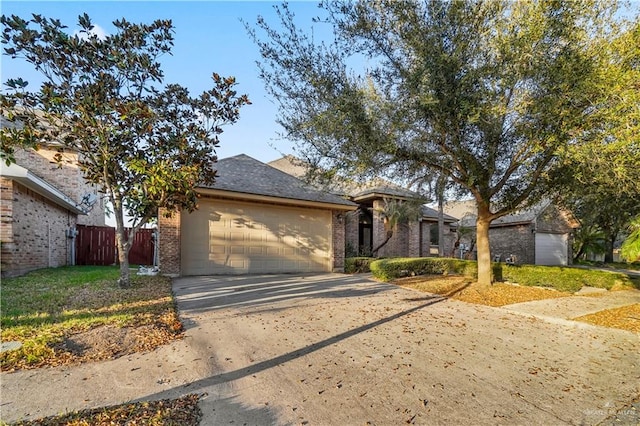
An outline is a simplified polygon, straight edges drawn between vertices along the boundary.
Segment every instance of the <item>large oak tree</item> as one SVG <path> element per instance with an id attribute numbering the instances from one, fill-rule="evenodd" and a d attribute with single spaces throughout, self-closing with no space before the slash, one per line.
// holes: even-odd
<path id="1" fill-rule="evenodd" d="M 0 97 L 2 116 L 16 124 L 1 129 L 1 158 L 11 163 L 16 147 L 35 148 L 41 143 L 50 142 L 79 151 L 81 168 L 87 180 L 98 185 L 113 207 L 116 224 L 117 244 L 121 275 L 120 286 L 129 286 L 128 254 L 137 230 L 157 215 L 161 206 L 169 212 L 184 209 L 191 211 L 196 207 L 196 185 L 213 183 L 215 176 L 216 149 L 223 125 L 237 122 L 241 106 L 249 103 L 248 97 L 235 93 L 235 79 L 213 74 L 212 89 L 193 97 L 186 88 L 176 84 L 165 84 L 160 59 L 164 54 L 170 54 L 173 43 L 173 27 L 170 20 L 158 20 L 150 24 L 133 24 L 124 19 L 113 22 L 116 32 L 101 39 L 94 33 L 90 18 L 85 14 L 78 19 L 80 33 L 70 36 L 61 21 L 36 15 L 28 20 L 15 16 L 2 16 L 4 54 L 12 58 L 23 58 L 44 77 L 43 85 L 31 92 L 23 78 L 10 79 Z M 127 237 L 125 230 L 125 211 L 134 219 Z"/>
<path id="2" fill-rule="evenodd" d="M 407 182 L 418 181 L 437 172 L 471 195 L 477 204 L 478 281 L 483 284 L 491 283 L 489 228 L 492 221 L 547 197 L 550 172 L 561 163 L 559 155 L 567 146 L 579 143 L 599 96 L 608 96 L 595 89 L 603 77 L 598 70 L 600 52 L 592 47 L 620 29 L 614 19 L 616 3 L 595 0 L 557 1 L 425 1 L 379 0 L 353 1 L 324 1 L 311 29 L 299 25 L 287 4 L 277 7 L 281 22 L 275 27 L 259 17 L 255 27 L 247 27 L 260 48 L 262 77 L 280 107 L 279 120 L 289 138 L 298 141 L 300 155 L 332 175 L 382 175 Z"/>

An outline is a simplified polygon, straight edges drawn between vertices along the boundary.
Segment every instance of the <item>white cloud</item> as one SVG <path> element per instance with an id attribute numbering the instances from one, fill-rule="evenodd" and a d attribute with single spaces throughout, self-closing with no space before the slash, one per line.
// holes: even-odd
<path id="1" fill-rule="evenodd" d="M 98 25 L 94 25 L 91 31 L 90 32 L 91 34 L 95 34 L 100 40 L 104 40 L 107 36 L 108 35 L 104 29 Z M 78 37 L 83 40 L 87 40 L 89 38 L 87 33 L 76 30 L 73 35 Z"/>

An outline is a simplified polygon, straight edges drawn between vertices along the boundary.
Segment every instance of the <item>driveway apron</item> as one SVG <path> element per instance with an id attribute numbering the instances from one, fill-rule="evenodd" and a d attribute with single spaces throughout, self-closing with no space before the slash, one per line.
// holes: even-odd
<path id="1" fill-rule="evenodd" d="M 205 424 L 237 423 L 258 424 L 362 425 L 437 424 L 597 424 L 630 407 L 640 394 L 640 336 L 634 333 L 595 327 L 555 323 L 494 308 L 467 304 L 372 281 L 365 275 L 328 274 L 308 276 L 206 277 L 177 279 L 173 284 L 192 350 L 205 358 L 211 375 L 189 385 L 190 391 L 207 393 L 201 404 Z"/>

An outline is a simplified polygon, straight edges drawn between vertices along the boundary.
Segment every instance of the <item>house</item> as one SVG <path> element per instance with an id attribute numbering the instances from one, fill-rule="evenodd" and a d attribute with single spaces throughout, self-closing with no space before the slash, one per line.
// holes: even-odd
<path id="1" fill-rule="evenodd" d="M 77 152 L 50 144 L 37 150 L 31 149 L 18 149 L 15 154 L 16 162 L 10 165 L 0 163 L 0 242 L 1 270 L 2 276 L 11 276 L 20 275 L 35 269 L 67 265 L 73 262 L 75 226 L 79 224 L 100 226 L 104 224 L 104 207 L 96 187 L 86 182 L 78 165 L 79 156 Z M 63 162 L 59 163 L 53 158 L 57 155 L 62 155 Z"/>
<path id="2" fill-rule="evenodd" d="M 493 259 L 502 261 L 511 260 L 519 264 L 554 265 L 571 265 L 572 258 L 571 245 L 573 232 L 579 225 L 576 219 L 568 212 L 560 208 L 550 201 L 545 200 L 529 208 L 521 210 L 500 218 L 492 222 L 489 232 L 491 254 Z M 460 242 L 463 248 L 475 247 L 475 238 L 476 204 L 471 200 L 445 203 L 444 211 L 448 214 L 459 219 L 457 226 L 458 235 L 463 234 L 462 227 L 472 231 L 466 236 L 461 236 Z M 471 258 L 476 258 L 472 252 Z"/>
<path id="3" fill-rule="evenodd" d="M 199 187 L 199 207 L 191 213 L 184 211 L 167 217 L 162 210 L 158 216 L 160 270 L 163 274 L 176 275 L 242 274 L 259 273 L 302 273 L 340 271 L 344 270 L 345 229 L 345 215 L 357 208 L 356 204 L 339 196 L 313 188 L 295 177 L 245 155 L 237 155 L 217 162 L 218 177 L 213 185 Z"/>
<path id="4" fill-rule="evenodd" d="M 364 255 L 371 255 L 373 249 L 378 247 L 386 236 L 382 214 L 385 200 L 420 201 L 425 197 L 380 178 L 363 184 L 344 181 L 332 182 L 331 186 L 325 189 L 349 199 L 358 205 L 358 210 L 346 214 L 346 251 L 349 256 Z M 422 206 L 419 219 L 405 224 L 400 224 L 389 241 L 378 251 L 378 255 L 384 257 L 412 257 L 437 256 L 439 251 L 438 230 L 438 212 L 426 206 Z M 286 156 L 267 164 L 301 179 L 305 175 L 307 170 L 304 163 L 292 156 Z M 444 253 L 451 254 L 456 237 L 450 227 L 458 219 L 444 214 L 444 241 L 442 241 Z"/>

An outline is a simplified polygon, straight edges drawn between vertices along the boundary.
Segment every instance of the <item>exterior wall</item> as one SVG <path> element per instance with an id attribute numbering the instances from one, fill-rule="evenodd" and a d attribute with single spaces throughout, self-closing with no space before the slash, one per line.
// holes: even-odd
<path id="1" fill-rule="evenodd" d="M 333 210 L 332 213 L 332 264 L 333 262 L 332 268 L 333 272 L 344 272 L 346 233 L 346 227 L 345 212 Z"/>
<path id="2" fill-rule="evenodd" d="M 450 224 L 445 223 L 443 231 L 443 249 L 444 257 L 452 257 L 453 253 L 456 236 L 451 230 Z"/>
<path id="3" fill-rule="evenodd" d="M 573 229 L 567 216 L 567 214 L 561 211 L 557 207 L 550 205 L 536 218 L 536 232 L 557 233 L 563 234 L 566 233 L 571 233 Z"/>
<path id="4" fill-rule="evenodd" d="M 165 209 L 160 209 L 158 216 L 158 240 L 159 268 L 161 273 L 165 275 L 180 275 L 181 271 L 180 233 L 181 213 L 175 213 L 170 217 L 165 217 Z"/>
<path id="5" fill-rule="evenodd" d="M 421 243 L 420 236 L 420 228 L 422 225 L 422 221 L 413 221 L 408 224 L 408 257 L 420 257 L 420 247 Z"/>
<path id="6" fill-rule="evenodd" d="M 1 226 L 2 246 L 1 251 L 3 276 L 13 276 L 23 274 L 29 271 L 42 268 L 63 266 L 69 263 L 72 240 L 66 237 L 66 230 L 76 225 L 76 216 L 29 189 L 10 180 L 2 179 L 2 205 Z"/>
<path id="7" fill-rule="evenodd" d="M 372 220 L 372 248 L 374 249 L 380 245 L 385 238 L 386 233 L 382 216 L 381 211 L 384 207 L 384 203 L 382 199 L 373 201 Z M 379 250 L 378 255 L 380 257 L 384 257 L 389 256 L 387 253 L 387 247 L 384 247 Z"/>
<path id="8" fill-rule="evenodd" d="M 38 150 L 17 150 L 15 155 L 17 164 L 28 169 L 32 173 L 52 184 L 58 189 L 75 201 L 79 203 L 85 194 L 91 193 L 97 196 L 98 200 L 89 213 L 78 217 L 78 224 L 98 226 L 105 226 L 105 220 L 103 199 L 98 192 L 96 186 L 86 182 L 78 165 L 78 153 L 67 151 L 60 153 L 55 148 L 43 147 Z M 56 154 L 61 154 L 63 159 L 61 163 L 56 163 L 55 158 Z"/>
<path id="9" fill-rule="evenodd" d="M 344 213 L 345 221 L 345 245 L 346 255 L 352 255 L 355 253 L 357 254 L 359 250 L 359 211 L 357 210 L 355 211 L 351 211 Z"/>
<path id="10" fill-rule="evenodd" d="M 424 221 L 421 223 L 422 231 L 422 240 L 420 243 L 421 253 L 422 257 L 438 256 L 438 245 L 431 246 L 430 239 L 430 235 L 431 227 L 438 227 L 438 223 L 431 221 Z M 443 242 L 442 240 L 444 257 L 456 257 L 453 252 L 453 247 L 457 236 L 451 230 L 450 224 L 445 223 L 443 227 Z M 433 248 L 434 253 L 430 253 Z"/>
<path id="11" fill-rule="evenodd" d="M 515 255 L 517 264 L 535 264 L 535 236 L 532 225 L 528 224 L 521 225 L 500 227 L 491 228 L 489 232 L 491 254 L 492 258 L 497 255 L 501 255 L 501 261 L 504 262 L 506 258 L 511 255 Z"/>

